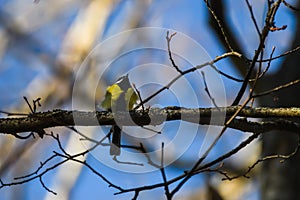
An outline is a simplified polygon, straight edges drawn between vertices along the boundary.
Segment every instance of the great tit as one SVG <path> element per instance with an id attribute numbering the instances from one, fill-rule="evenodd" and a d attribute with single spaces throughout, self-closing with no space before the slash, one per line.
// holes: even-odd
<path id="1" fill-rule="evenodd" d="M 127 73 L 127 75 L 120 77 L 117 81 L 117 82 L 107 88 L 105 96 L 105 98 L 102 102 L 101 105 L 103 108 L 115 113 L 119 111 L 128 111 L 132 110 L 138 99 L 138 96 L 135 91 L 132 87 L 131 85 Z M 122 128 L 117 125 L 113 125 L 112 130 L 111 128 L 112 134 L 112 143 L 110 149 L 110 155 L 114 155 L 115 156 L 120 155 L 120 145 L 121 133 L 121 129 Z"/>

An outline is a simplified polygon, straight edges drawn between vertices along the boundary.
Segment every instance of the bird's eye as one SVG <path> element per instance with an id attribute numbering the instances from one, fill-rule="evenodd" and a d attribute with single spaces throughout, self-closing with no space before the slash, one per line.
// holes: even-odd
<path id="1" fill-rule="evenodd" d="M 123 79 L 121 79 L 117 80 L 118 81 L 114 84 L 120 84 L 118 83 L 122 82 Z"/>

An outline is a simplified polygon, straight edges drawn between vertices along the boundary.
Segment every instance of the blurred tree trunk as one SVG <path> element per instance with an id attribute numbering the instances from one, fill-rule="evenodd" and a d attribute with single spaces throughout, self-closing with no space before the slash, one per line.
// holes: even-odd
<path id="1" fill-rule="evenodd" d="M 300 199 L 300 191 L 299 187 L 300 183 L 300 151 L 295 156 L 282 163 L 277 159 L 269 161 L 263 163 L 260 174 L 261 186 L 261 200 L 293 200 Z M 267 74 L 262 80 L 259 80 L 256 92 L 268 90 L 278 86 L 300 78 L 300 58 L 299 51 L 286 57 L 279 70 L 277 73 L 270 75 Z M 288 154 L 294 151 L 296 147 L 298 138 L 296 134 L 285 132 L 277 131 L 262 135 L 262 142 L 263 146 L 262 151 L 262 157 L 275 154 Z M 300 86 L 298 85 L 290 87 L 272 95 L 257 99 L 256 102 L 262 106 L 277 107 L 300 107 Z M 234 29 L 229 28 L 229 23 L 225 21 L 225 15 L 226 11 L 221 0 L 210 0 L 211 6 L 222 23 L 222 24 L 231 44 L 233 44 L 234 49 L 243 53 L 242 48 L 236 41 L 235 36 Z M 291 48 L 293 48 L 300 45 L 300 15 L 294 11 L 297 22 L 294 41 L 291 41 Z M 221 44 L 226 50 L 226 44 L 225 44 L 215 20 L 210 15 L 210 24 L 213 30 L 217 34 Z M 237 70 L 244 74 L 243 70 L 239 64 L 234 63 Z M 298 0 L 298 9 L 300 6 L 300 0 Z M 279 26 L 283 24 L 276 24 Z"/>
<path id="2" fill-rule="evenodd" d="M 261 199 L 266 200 L 285 200 L 300 199 L 300 192 L 299 188 L 300 182 L 300 151 L 295 156 L 281 164 L 278 159 L 262 163 L 261 176 Z M 269 89 L 275 86 L 281 85 L 300 78 L 300 57 L 299 52 L 297 52 L 286 57 L 286 58 L 282 64 L 279 71 L 262 82 L 258 88 L 262 90 Z M 276 153 L 287 154 L 291 153 L 296 147 L 298 138 L 297 138 L 296 134 L 278 131 L 266 134 L 262 137 L 263 145 L 262 156 L 265 156 Z M 274 107 L 300 107 L 300 86 L 296 85 L 287 89 L 285 89 L 271 96 L 262 98 L 260 102 L 263 105 Z M 295 13 L 295 19 L 297 22 L 294 41 L 291 42 L 293 48 L 300 45 L 300 17 L 299 13 Z M 298 0 L 298 9 L 300 5 L 300 0 Z"/>

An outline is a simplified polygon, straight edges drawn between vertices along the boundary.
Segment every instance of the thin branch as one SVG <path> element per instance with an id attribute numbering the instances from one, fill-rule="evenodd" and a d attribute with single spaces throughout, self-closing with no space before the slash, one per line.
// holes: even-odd
<path id="1" fill-rule="evenodd" d="M 0 189 L 4 187 L 15 185 L 23 184 L 31 181 L 38 178 L 42 177 L 42 176 L 50 171 L 54 170 L 56 168 L 64 163 L 68 161 L 68 159 L 64 159 L 64 160 L 59 162 L 55 164 L 50 167 L 47 168 L 42 172 L 33 176 L 28 177 L 28 178 L 23 179 L 22 180 L 19 176 L 18 181 L 11 182 L 9 183 L 5 183 L 3 181 L 0 187 Z M 26 178 L 27 176 L 23 176 Z"/>
<path id="2" fill-rule="evenodd" d="M 297 8 L 288 3 L 284 0 L 283 1 L 284 5 L 292 10 L 300 12 L 300 9 Z"/>
<path id="3" fill-rule="evenodd" d="M 41 103 L 40 102 L 41 98 L 39 97 L 36 99 L 32 100 L 33 104 L 32 102 L 33 108 L 32 107 L 27 98 L 28 97 L 23 96 L 24 99 L 30 109 L 30 110 L 32 114 L 36 112 L 37 110 L 37 106 L 41 107 Z"/>
<path id="4" fill-rule="evenodd" d="M 45 190 L 55 195 L 57 195 L 57 193 L 47 187 L 44 183 L 42 179 L 42 176 L 40 176 L 39 179 L 41 184 L 44 189 L 47 189 Z"/>
<path id="5" fill-rule="evenodd" d="M 255 28 L 259 36 L 260 39 L 261 37 L 261 33 L 258 26 L 257 22 L 254 15 L 252 7 L 249 2 L 250 1 L 246 0 L 246 3 L 248 7 L 251 17 L 252 20 L 255 26 Z"/>
<path id="6" fill-rule="evenodd" d="M 30 109 L 31 113 L 34 113 L 35 112 L 32 107 L 27 98 L 28 97 L 23 96 L 24 99 Z"/>
<path id="7" fill-rule="evenodd" d="M 267 64 L 267 66 L 263 72 L 258 76 L 258 80 L 259 79 L 264 76 L 269 69 L 271 65 L 272 58 L 276 48 L 273 46 L 272 49 L 272 51 L 270 55 L 269 60 Z"/>
<path id="8" fill-rule="evenodd" d="M 5 115 L 12 116 L 26 116 L 29 114 L 27 113 L 14 113 L 0 110 L 0 113 L 7 114 Z"/>
<path id="9" fill-rule="evenodd" d="M 58 157 L 58 155 L 54 153 L 54 154 L 47 159 L 43 162 L 40 162 L 40 165 L 34 172 L 21 176 L 13 178 L 16 180 L 25 179 L 35 175 L 38 174 L 41 169 L 49 162 L 53 160 L 53 159 Z"/>
<path id="10" fill-rule="evenodd" d="M 158 169 L 162 168 L 161 167 L 161 166 L 153 162 L 149 155 L 144 147 L 142 143 L 140 143 L 140 147 L 142 154 L 143 152 L 148 162 L 148 164 L 149 164 Z"/>
<path id="11" fill-rule="evenodd" d="M 176 34 L 176 32 L 172 33 L 169 37 L 169 31 L 167 31 L 167 35 L 166 37 L 168 50 L 169 58 L 171 62 L 173 67 L 181 74 L 182 74 L 182 70 L 180 70 L 178 66 L 176 64 L 172 56 L 172 54 L 171 50 L 170 45 L 172 39 Z"/>
<path id="12" fill-rule="evenodd" d="M 212 69 L 213 69 L 218 73 L 223 76 L 231 80 L 238 82 L 243 82 L 244 80 L 236 78 L 230 75 L 225 73 L 218 69 L 215 65 L 211 65 Z"/>
<path id="13" fill-rule="evenodd" d="M 161 163 L 160 170 L 162 175 L 163 181 L 165 184 L 164 188 L 165 190 L 165 194 L 168 200 L 171 200 L 172 198 L 171 193 L 170 195 L 169 187 L 167 181 L 165 170 L 164 165 L 164 143 L 162 143 L 161 158 Z"/>
<path id="14" fill-rule="evenodd" d="M 218 163 L 219 163 L 232 156 L 248 145 L 254 140 L 257 139 L 260 134 L 254 133 L 256 134 L 253 134 L 243 141 L 235 148 L 226 153 L 225 153 L 219 157 L 212 161 L 205 164 L 201 166 L 195 171 L 193 173 L 194 175 L 199 173 L 208 168 Z"/>
<path id="15" fill-rule="evenodd" d="M 231 180 L 236 179 L 243 176 L 243 177 L 248 178 L 249 178 L 248 174 L 255 168 L 255 166 L 259 164 L 268 160 L 279 159 L 279 158 L 283 160 L 280 160 L 281 163 L 288 159 L 289 159 L 293 156 L 299 151 L 300 145 L 300 138 L 298 133 L 298 142 L 296 148 L 290 153 L 286 155 L 277 154 L 263 157 L 264 158 L 259 159 L 254 163 L 250 166 L 249 166 L 247 171 L 241 175 L 234 176 L 232 177 L 228 176 L 224 176 L 226 177 L 221 180 Z"/>
<path id="16" fill-rule="evenodd" d="M 299 50 L 300 50 L 300 46 L 297 47 L 282 54 L 274 57 L 272 58 L 260 60 L 257 60 L 257 62 L 268 62 L 272 60 L 276 60 L 277 59 L 288 55 L 294 53 Z"/>
<path id="17" fill-rule="evenodd" d="M 53 152 L 54 154 L 44 162 L 41 162 L 41 166 L 33 173 L 20 177 L 18 177 L 14 180 L 19 180 L 9 183 L 4 183 L 2 180 L 1 183 L 0 188 L 15 185 L 26 183 L 38 178 L 40 181 L 43 187 L 48 191 L 54 194 L 55 194 L 55 192 L 46 187 L 42 180 L 43 176 L 50 171 L 54 170 L 54 169 L 70 160 L 84 165 L 88 168 L 95 174 L 98 176 L 110 186 L 108 187 L 114 187 L 120 191 L 124 190 L 122 188 L 112 183 L 89 164 L 85 161 L 80 160 L 82 159 L 77 159 L 77 157 L 81 157 L 85 155 L 97 146 L 99 144 L 97 144 L 93 147 L 92 147 L 88 150 L 72 155 L 67 154 L 67 156 L 59 139 L 59 137 L 57 137 L 53 134 L 49 134 L 48 136 L 50 136 L 56 140 L 60 150 L 62 150 L 63 154 L 57 152 Z M 64 159 L 63 160 L 56 163 L 45 169 L 45 165 L 55 158 L 57 157 L 61 157 Z"/>
<path id="18" fill-rule="evenodd" d="M 211 65 L 212 69 L 213 69 L 218 73 L 223 76 L 231 80 L 238 82 L 242 82 L 244 81 L 243 79 L 239 79 L 230 75 L 225 73 L 226 72 L 223 72 L 216 67 L 215 65 Z M 249 82 L 253 82 L 254 80 L 255 79 L 250 79 Z M 268 69 L 265 69 L 264 72 L 267 72 Z M 264 60 L 267 61 L 271 61 L 268 59 Z M 272 58 L 271 60 L 273 60 Z M 260 77 L 261 79 L 261 76 Z"/>
<path id="19" fill-rule="evenodd" d="M 195 171 L 192 172 L 192 175 L 195 175 L 203 172 L 210 167 L 220 162 L 221 162 L 227 158 L 228 158 L 238 152 L 243 148 L 249 144 L 260 135 L 258 134 L 254 134 L 252 135 L 242 142 L 241 142 L 239 146 L 226 153 L 225 154 L 210 162 L 205 164 L 206 165 L 201 166 Z M 114 194 L 129 193 L 127 192 L 140 191 L 151 190 L 156 188 L 163 187 L 164 187 L 165 183 L 158 183 L 156 184 L 139 187 L 127 189 L 125 189 L 122 191 Z M 174 183 L 186 177 L 187 173 L 186 172 L 174 178 L 169 180 L 168 183 L 169 185 Z"/>
<path id="20" fill-rule="evenodd" d="M 165 86 L 158 90 L 154 93 L 145 99 L 136 106 L 133 110 L 134 110 L 138 109 L 141 105 L 146 103 L 165 90 L 170 88 L 177 80 L 186 74 L 193 72 L 206 66 L 212 66 L 217 62 L 228 57 L 233 57 L 244 58 L 243 55 L 237 52 L 228 52 L 216 57 L 214 60 L 196 66 L 184 71 L 180 74 L 174 78 Z"/>
<path id="21" fill-rule="evenodd" d="M 171 193 L 173 195 L 179 191 L 183 186 L 193 175 L 193 173 L 201 164 L 207 157 L 211 151 L 212 150 L 223 135 L 227 129 L 229 124 L 233 121 L 238 114 L 246 105 L 250 99 L 249 97 L 243 104 L 242 106 L 238 108 L 234 114 L 226 121 L 224 126 L 220 132 L 214 140 L 209 146 L 202 156 L 198 160 L 194 165 L 190 171 L 188 171 L 186 177 L 182 179 L 176 187 L 175 187 Z"/>
<path id="22" fill-rule="evenodd" d="M 222 24 L 221 23 L 221 22 L 215 13 L 211 8 L 209 4 L 208 0 L 204 0 L 204 1 L 206 5 L 206 6 L 213 17 L 217 23 L 218 26 L 221 32 L 225 42 L 228 48 L 231 52 L 234 52 L 233 48 L 231 46 L 227 36 L 226 35 L 225 31 Z"/>
<path id="23" fill-rule="evenodd" d="M 202 70 L 201 72 L 205 88 L 204 89 L 208 96 L 211 101 L 216 108 L 219 108 L 216 103 L 215 100 L 211 95 L 209 90 L 208 87 L 205 77 L 205 74 Z"/>
<path id="24" fill-rule="evenodd" d="M 259 93 L 251 96 L 254 98 L 264 96 L 278 91 L 289 87 L 292 86 L 293 86 L 299 83 L 300 81 L 300 79 L 297 79 L 297 80 L 289 82 L 289 83 L 276 87 L 270 90 L 268 90 L 264 92 Z"/>
<path id="25" fill-rule="evenodd" d="M 114 155 L 113 158 L 114 161 L 116 161 L 116 163 L 128 165 L 145 166 L 143 165 L 145 164 L 140 163 L 125 161 L 121 161 L 116 158 L 118 157 Z"/>
<path id="26" fill-rule="evenodd" d="M 234 107 L 234 105 L 238 105 L 243 96 L 245 92 L 249 81 L 256 64 L 257 61 L 261 53 L 265 46 L 265 41 L 269 33 L 270 29 L 270 28 L 274 26 L 274 21 L 276 13 L 280 5 L 281 1 L 282 0 L 278 0 L 272 4 L 269 9 L 267 15 L 265 22 L 265 26 L 263 28 L 261 35 L 260 42 L 251 62 L 251 64 L 245 78 L 243 83 L 237 95 L 232 104 Z"/>
<path id="27" fill-rule="evenodd" d="M 135 191 L 134 196 L 132 199 L 133 200 L 137 200 L 137 199 L 139 195 L 139 191 Z"/>

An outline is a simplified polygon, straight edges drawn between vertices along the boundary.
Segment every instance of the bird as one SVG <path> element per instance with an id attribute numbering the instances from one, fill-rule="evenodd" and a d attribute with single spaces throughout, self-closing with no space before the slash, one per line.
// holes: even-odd
<path id="1" fill-rule="evenodd" d="M 104 99 L 101 104 L 102 108 L 106 109 L 108 111 L 115 113 L 119 111 L 128 111 L 132 110 L 134 105 L 137 103 L 138 97 L 137 93 L 135 91 L 131 85 L 130 80 L 129 82 L 128 74 L 126 74 L 118 79 L 117 81 L 106 89 L 106 91 Z M 111 130 L 112 134 L 112 142 L 110 148 L 110 155 L 116 156 L 120 155 L 121 151 L 120 149 L 121 135 L 122 127 L 121 127 L 116 124 L 117 125 L 113 125 Z"/>

